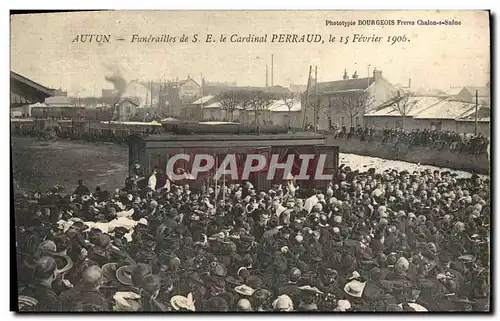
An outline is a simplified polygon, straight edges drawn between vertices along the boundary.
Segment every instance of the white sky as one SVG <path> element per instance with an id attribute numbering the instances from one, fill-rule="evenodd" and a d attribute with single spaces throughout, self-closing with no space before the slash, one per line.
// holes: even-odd
<path id="1" fill-rule="evenodd" d="M 157 80 L 177 77 L 183 80 L 189 73 L 197 80 L 203 75 L 208 81 L 235 81 L 240 85 L 265 86 L 265 66 L 270 64 L 270 55 L 274 53 L 274 85 L 305 84 L 310 65 L 317 65 L 319 81 L 340 80 L 345 68 L 351 75 L 356 69 L 360 77 L 366 77 L 368 64 L 383 71 L 384 77 L 394 84 L 408 84 L 408 78 L 412 77 L 412 87 L 437 88 L 444 89 L 452 86 L 483 85 L 489 80 L 490 58 L 489 24 L 487 12 L 443 11 L 394 11 L 378 12 L 348 11 L 164 11 L 127 11 L 118 12 L 57 13 L 53 14 L 14 16 L 11 21 L 11 69 L 48 87 L 62 88 L 81 96 L 100 94 L 100 88 L 113 88 L 103 78 L 111 73 L 111 67 L 120 69 L 126 79 Z M 133 33 L 141 36 L 169 34 L 178 38 L 183 34 L 191 36 L 197 32 L 203 41 L 208 32 L 218 38 L 220 34 L 259 35 L 276 33 L 323 34 L 326 44 L 232 43 L 130 43 Z M 361 26 L 341 27 L 325 26 L 325 19 L 336 20 L 380 19 L 423 20 L 461 20 L 461 26 Z M 383 36 L 383 43 L 342 44 L 326 42 L 328 35 L 351 36 L 356 33 Z M 87 43 L 71 43 L 75 36 L 84 33 L 112 34 L 112 42 L 107 44 Z M 388 35 L 405 35 L 410 39 L 409 43 L 392 45 L 385 42 Z M 126 42 L 116 42 L 117 37 L 126 38 Z"/>

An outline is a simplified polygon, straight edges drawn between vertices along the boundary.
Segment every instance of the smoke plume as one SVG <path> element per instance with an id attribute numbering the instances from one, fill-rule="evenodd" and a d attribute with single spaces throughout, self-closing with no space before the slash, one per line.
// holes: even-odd
<path id="1" fill-rule="evenodd" d="M 106 81 L 112 83 L 114 87 L 115 103 L 117 103 L 122 97 L 126 90 L 127 82 L 124 77 L 122 71 L 124 66 L 121 66 L 116 62 L 109 63 L 103 62 L 103 67 L 108 70 L 108 76 L 104 76 Z"/>
<path id="2" fill-rule="evenodd" d="M 127 84 L 125 79 L 119 74 L 116 73 L 111 76 L 107 76 L 106 75 L 105 80 L 113 84 L 117 99 L 120 99 L 124 92 L 125 92 Z"/>

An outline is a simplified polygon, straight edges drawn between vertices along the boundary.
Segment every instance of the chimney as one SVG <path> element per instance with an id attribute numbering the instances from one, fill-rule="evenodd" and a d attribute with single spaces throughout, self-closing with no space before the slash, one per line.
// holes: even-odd
<path id="1" fill-rule="evenodd" d="M 411 78 L 409 78 L 408 83 L 408 88 L 411 88 Z"/>
<path id="2" fill-rule="evenodd" d="M 357 71 L 356 70 L 352 76 L 352 79 L 357 79 L 358 77 Z"/>
<path id="3" fill-rule="evenodd" d="M 374 81 L 376 81 L 380 79 L 382 79 L 382 71 L 380 70 L 374 69 L 373 74 Z"/>
<path id="4" fill-rule="evenodd" d="M 348 74 L 347 73 L 346 69 L 345 68 L 343 78 L 344 80 L 348 80 L 349 78 Z"/>

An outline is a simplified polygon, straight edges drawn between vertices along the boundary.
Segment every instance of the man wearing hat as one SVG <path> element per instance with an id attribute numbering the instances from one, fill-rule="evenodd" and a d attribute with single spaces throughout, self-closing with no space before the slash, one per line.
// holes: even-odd
<path id="1" fill-rule="evenodd" d="M 74 309 L 77 304 L 85 305 L 91 305 L 99 311 L 105 311 L 109 310 L 108 302 L 100 291 L 100 288 L 103 283 L 103 271 L 97 266 L 92 266 L 83 271 L 81 280 L 72 288 L 64 292 L 59 296 L 62 304 L 62 311 L 70 311 Z"/>
<path id="2" fill-rule="evenodd" d="M 24 290 L 23 288 L 20 294 L 34 298 L 37 302 L 36 311 L 44 311 L 49 312 L 62 311 L 62 306 L 57 294 L 53 291 L 52 286 L 53 281 L 56 279 L 58 273 L 57 266 L 55 259 L 49 256 L 43 256 L 37 261 L 34 269 L 33 280 Z"/>
<path id="3" fill-rule="evenodd" d="M 300 291 L 299 287 L 297 283 L 301 277 L 301 272 L 298 268 L 294 267 L 291 271 L 289 277 L 288 283 L 281 287 L 277 290 L 278 295 L 286 295 L 291 298 L 291 299 L 296 307 L 300 302 Z"/>
<path id="4" fill-rule="evenodd" d="M 340 276 L 338 272 L 332 268 L 328 268 L 322 267 L 320 270 L 319 276 L 316 282 L 318 289 L 325 293 L 332 294 L 336 299 L 341 298 L 345 296 L 345 294 L 342 290 L 342 286 L 345 282 Z"/>
<path id="5" fill-rule="evenodd" d="M 301 297 L 301 301 L 298 307 L 298 311 L 317 311 L 318 309 L 317 303 L 319 302 L 321 297 L 324 293 L 315 287 L 307 286 L 301 286 L 300 289 L 302 293 Z"/>
<path id="6" fill-rule="evenodd" d="M 79 179 L 81 180 L 78 180 L 78 186 L 74 192 L 73 194 L 78 196 L 89 195 L 90 195 L 90 191 L 88 187 L 84 185 L 83 180 Z"/>

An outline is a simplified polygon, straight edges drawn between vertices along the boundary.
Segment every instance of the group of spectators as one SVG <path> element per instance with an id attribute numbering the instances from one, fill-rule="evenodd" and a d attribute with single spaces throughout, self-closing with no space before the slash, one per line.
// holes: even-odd
<path id="1" fill-rule="evenodd" d="M 401 128 L 388 128 L 387 126 L 383 129 L 376 129 L 372 127 L 357 125 L 359 126 L 351 126 L 349 130 L 344 124 L 340 127 L 333 126 L 330 131 L 334 134 L 335 138 L 344 139 L 358 138 L 362 141 L 366 141 L 381 140 L 383 144 L 390 143 L 395 145 L 399 143 L 404 143 L 410 146 L 420 146 L 439 149 L 447 149 L 451 151 L 462 152 L 477 155 L 486 154 L 490 143 L 489 138 L 480 133 L 476 135 L 456 132 L 447 130 L 427 129 L 422 130 L 418 129 L 414 129 L 411 131 L 406 131 Z"/>
<path id="2" fill-rule="evenodd" d="M 93 193 L 81 182 L 73 193 L 66 194 L 60 185 L 47 192 L 16 196 L 15 210 L 18 294 L 19 310 L 26 311 L 335 311 L 489 311 L 490 287 L 490 182 L 475 175 L 470 178 L 459 178 L 449 172 L 430 171 L 412 172 L 394 170 L 358 172 L 341 166 L 334 180 L 324 189 L 312 189 L 290 180 L 267 190 L 258 190 L 250 183 L 204 186 L 198 190 L 177 181 L 159 188 L 158 184 L 138 184 L 135 178 L 129 178 L 125 188 L 109 192 L 97 187 Z M 154 177 L 142 177 L 144 181 L 155 182 Z"/>

